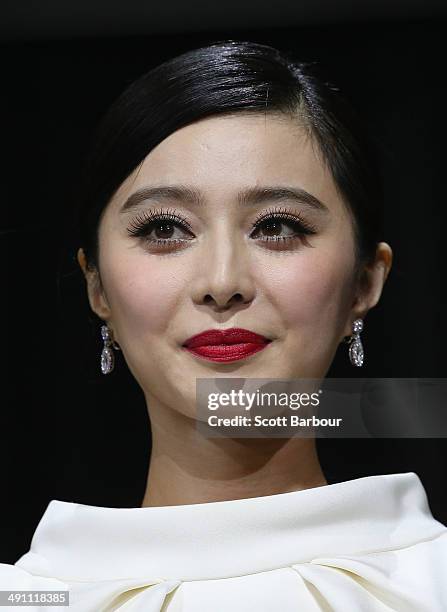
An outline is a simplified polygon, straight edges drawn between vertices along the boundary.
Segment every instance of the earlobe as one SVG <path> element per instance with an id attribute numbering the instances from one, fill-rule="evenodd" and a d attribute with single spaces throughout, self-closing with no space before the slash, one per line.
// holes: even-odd
<path id="1" fill-rule="evenodd" d="M 96 271 L 93 276 L 88 281 L 88 295 L 90 306 L 97 316 L 106 322 L 111 318 L 111 312 L 109 307 Z"/>
<path id="2" fill-rule="evenodd" d="M 352 310 L 351 315 L 353 319 L 358 318 L 364 318 L 370 309 L 374 307 L 379 301 L 382 291 L 385 278 L 385 269 L 381 262 L 375 262 L 373 265 L 365 269 L 363 274 L 357 294 L 352 305 Z"/>
<path id="3" fill-rule="evenodd" d="M 384 242 L 379 242 L 377 247 L 374 261 L 364 268 L 357 290 L 357 293 L 352 303 L 351 310 L 345 331 L 345 337 L 351 333 L 350 328 L 353 321 L 358 318 L 364 319 L 370 309 L 377 305 L 382 293 L 383 288 L 391 268 L 393 255 L 390 246 Z"/>
<path id="4" fill-rule="evenodd" d="M 106 321 L 110 318 L 111 312 L 104 293 L 97 268 L 89 268 L 83 249 L 79 247 L 77 257 L 78 262 L 83 272 L 86 281 L 88 298 L 92 311 L 100 318 L 105 321 Z"/>
<path id="5" fill-rule="evenodd" d="M 380 261 L 374 263 L 374 266 L 368 271 L 367 276 L 365 302 L 365 304 L 368 311 L 375 306 L 378 302 L 382 293 L 383 288 L 386 276 L 386 272 L 385 265 Z"/>

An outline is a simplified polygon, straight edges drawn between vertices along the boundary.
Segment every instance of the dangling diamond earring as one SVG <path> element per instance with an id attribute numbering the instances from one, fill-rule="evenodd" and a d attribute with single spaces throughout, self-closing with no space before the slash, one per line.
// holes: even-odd
<path id="1" fill-rule="evenodd" d="M 108 374 L 112 372 L 114 368 L 114 361 L 115 363 L 112 347 L 118 350 L 120 348 L 114 340 L 113 342 L 111 331 L 107 325 L 101 325 L 101 336 L 103 340 L 104 344 L 101 354 L 101 372 L 104 374 Z"/>
<path id="2" fill-rule="evenodd" d="M 363 366 L 364 358 L 364 349 L 360 337 L 360 333 L 363 329 L 363 321 L 360 317 L 354 321 L 352 325 L 352 329 L 353 335 L 348 337 L 349 349 L 349 355 L 352 365 L 359 367 Z"/>

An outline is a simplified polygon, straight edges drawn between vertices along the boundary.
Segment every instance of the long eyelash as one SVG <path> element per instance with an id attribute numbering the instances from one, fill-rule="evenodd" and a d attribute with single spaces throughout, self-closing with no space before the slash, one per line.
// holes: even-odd
<path id="1" fill-rule="evenodd" d="M 183 229 L 192 230 L 191 226 L 187 220 L 173 209 L 165 212 L 160 209 L 147 212 L 141 213 L 135 217 L 130 224 L 130 226 L 127 230 L 128 234 L 135 237 L 139 237 L 144 235 L 148 227 L 153 221 L 166 220 L 172 221 L 178 223 Z"/>
<path id="2" fill-rule="evenodd" d="M 309 222 L 304 220 L 300 215 L 285 207 L 281 208 L 274 207 L 267 210 L 267 212 L 259 214 L 254 223 L 256 228 L 267 220 L 274 219 L 278 219 L 288 221 L 300 229 L 300 232 L 306 234 L 314 234 L 317 232 L 317 228 Z"/>
<path id="3" fill-rule="evenodd" d="M 130 236 L 137 237 L 144 237 L 153 222 L 167 220 L 171 221 L 179 225 L 183 229 L 188 230 L 192 232 L 192 228 L 189 222 L 180 214 L 174 208 L 165 212 L 160 209 L 151 211 L 138 214 L 131 222 L 127 231 Z M 297 229 L 297 233 L 306 235 L 315 234 L 317 231 L 316 227 L 304 219 L 294 211 L 284 207 L 273 207 L 264 212 L 259 214 L 254 223 L 255 230 L 265 222 L 272 219 L 287 221 Z M 277 236 L 273 237 L 269 237 L 263 241 L 283 242 L 295 239 L 298 236 Z M 166 239 L 150 240 L 155 244 L 173 244 L 183 242 L 182 240 Z"/>

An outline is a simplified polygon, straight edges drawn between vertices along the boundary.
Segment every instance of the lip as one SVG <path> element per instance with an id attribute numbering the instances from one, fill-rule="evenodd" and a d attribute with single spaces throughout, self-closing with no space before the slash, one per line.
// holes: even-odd
<path id="1" fill-rule="evenodd" d="M 265 348 L 272 340 L 264 336 L 242 328 L 230 328 L 225 330 L 214 329 L 210 329 L 195 335 L 186 340 L 183 347 L 194 354 L 203 358 L 213 361 L 222 362 L 240 360 Z"/>
<path id="2" fill-rule="evenodd" d="M 202 346 L 217 345 L 231 345 L 244 343 L 263 344 L 270 342 L 268 338 L 264 336 L 243 328 L 231 328 L 227 329 L 212 329 L 206 330 L 187 339 L 182 346 L 189 348 L 194 348 Z"/>

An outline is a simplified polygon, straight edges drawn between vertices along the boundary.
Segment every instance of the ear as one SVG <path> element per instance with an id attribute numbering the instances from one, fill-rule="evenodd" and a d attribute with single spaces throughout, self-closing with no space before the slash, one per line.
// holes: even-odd
<path id="1" fill-rule="evenodd" d="M 110 308 L 103 290 L 101 281 L 97 267 L 89 267 L 85 254 L 82 248 L 79 248 L 77 254 L 77 259 L 86 280 L 88 297 L 91 309 L 96 313 L 98 317 L 107 322 L 111 315 Z"/>
<path id="2" fill-rule="evenodd" d="M 345 326 L 344 336 L 348 336 L 352 334 L 352 324 L 355 319 L 360 318 L 364 319 L 368 311 L 376 305 L 380 299 L 385 282 L 392 266 L 393 254 L 390 246 L 384 242 L 380 242 L 377 246 L 374 261 L 366 266 L 362 271 L 357 287 L 351 310 Z"/>

